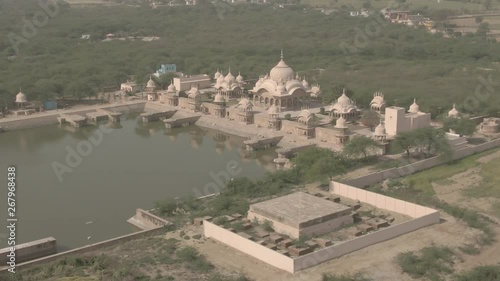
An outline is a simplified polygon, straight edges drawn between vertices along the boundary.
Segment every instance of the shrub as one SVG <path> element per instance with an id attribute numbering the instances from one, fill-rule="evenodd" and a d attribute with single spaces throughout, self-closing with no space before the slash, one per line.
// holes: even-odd
<path id="1" fill-rule="evenodd" d="M 458 275 L 452 280 L 457 281 L 496 281 L 500 280 L 500 266 L 498 265 L 487 265 L 485 266 L 480 266 L 473 269 L 467 272 Z"/>
<path id="2" fill-rule="evenodd" d="M 403 272 L 408 273 L 413 278 L 421 278 L 426 277 L 432 280 L 443 280 L 439 275 L 453 273 L 453 267 L 455 254 L 449 247 L 443 247 L 431 246 L 423 248 L 417 255 L 413 252 L 405 252 L 398 255 L 396 259 Z"/>
<path id="3" fill-rule="evenodd" d="M 155 208 L 161 216 L 170 215 L 176 210 L 177 206 L 175 199 L 171 198 L 167 198 L 167 199 L 155 201 Z"/>
<path id="4" fill-rule="evenodd" d="M 267 220 L 265 220 L 262 224 L 263 229 L 267 231 L 272 232 L 274 231 L 273 224 L 271 221 Z"/>

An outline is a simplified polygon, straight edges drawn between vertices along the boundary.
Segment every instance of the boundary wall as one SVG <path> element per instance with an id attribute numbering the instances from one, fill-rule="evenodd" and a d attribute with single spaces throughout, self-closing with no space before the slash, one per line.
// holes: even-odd
<path id="1" fill-rule="evenodd" d="M 413 174 L 420 171 L 425 170 L 444 163 L 448 162 L 448 160 L 438 156 L 423 160 L 396 168 L 392 168 L 370 174 L 353 179 L 345 181 L 346 184 L 359 187 L 363 187 L 375 184 L 383 181 L 389 179 L 401 177 Z M 469 146 L 458 150 L 453 150 L 451 160 L 457 160 L 481 152 L 500 146 L 500 139 L 496 139 L 485 143 L 473 146 Z"/>

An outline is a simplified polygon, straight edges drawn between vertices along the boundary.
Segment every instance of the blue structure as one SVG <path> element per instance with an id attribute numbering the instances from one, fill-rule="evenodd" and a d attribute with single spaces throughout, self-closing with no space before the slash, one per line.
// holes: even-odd
<path id="1" fill-rule="evenodd" d="M 46 100 L 48 101 L 44 101 L 43 106 L 44 110 L 53 110 L 57 109 L 57 101 L 53 100 Z"/>
<path id="2" fill-rule="evenodd" d="M 156 71 L 156 74 L 157 76 L 162 75 L 167 73 L 176 72 L 176 64 L 162 64 L 160 69 Z"/>

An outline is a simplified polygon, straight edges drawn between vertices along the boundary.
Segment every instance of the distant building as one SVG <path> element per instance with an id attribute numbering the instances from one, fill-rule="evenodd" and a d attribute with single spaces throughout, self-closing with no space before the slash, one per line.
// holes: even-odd
<path id="1" fill-rule="evenodd" d="M 190 75 L 179 77 L 177 77 L 173 79 L 175 88 L 179 91 L 183 91 L 190 90 L 193 86 L 197 88 L 198 89 L 203 89 L 210 88 L 211 86 L 211 80 L 209 75 L 205 74 L 202 74 L 198 75 Z"/>
<path id="2" fill-rule="evenodd" d="M 160 69 L 157 70 L 154 75 L 157 77 L 158 77 L 161 75 L 163 75 L 169 73 L 177 73 L 176 64 L 161 64 Z"/>

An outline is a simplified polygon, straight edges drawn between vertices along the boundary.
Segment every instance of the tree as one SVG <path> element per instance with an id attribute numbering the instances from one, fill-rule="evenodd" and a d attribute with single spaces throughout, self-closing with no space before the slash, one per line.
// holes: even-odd
<path id="1" fill-rule="evenodd" d="M 348 163 L 345 160 L 341 155 L 328 149 L 324 148 L 312 147 L 301 152 L 292 160 L 298 171 L 302 172 L 305 178 L 310 181 L 322 180 L 326 178 L 330 179 L 337 175 L 344 174 L 347 170 Z"/>
<path id="2" fill-rule="evenodd" d="M 177 206 L 175 199 L 171 198 L 167 198 L 167 199 L 155 201 L 155 209 L 157 209 L 160 215 L 170 215 L 176 210 Z"/>
<path id="3" fill-rule="evenodd" d="M 471 135 L 475 132 L 476 128 L 476 123 L 468 118 L 461 117 L 463 118 L 446 117 L 443 121 L 443 130 L 448 131 L 452 130 L 456 133 L 460 135 Z"/>
<path id="4" fill-rule="evenodd" d="M 363 157 L 363 160 L 367 158 L 369 153 L 375 149 L 379 146 L 377 142 L 373 139 L 362 135 L 353 138 L 346 143 L 343 150 L 344 155 L 349 158 L 356 158 Z"/>
<path id="5" fill-rule="evenodd" d="M 402 132 L 397 135 L 393 142 L 394 145 L 398 148 L 405 150 L 408 160 L 410 160 L 411 153 L 411 149 L 412 149 L 417 146 L 417 140 L 412 132 Z"/>
<path id="6" fill-rule="evenodd" d="M 364 111 L 360 119 L 361 124 L 362 124 L 367 127 L 372 131 L 380 122 L 380 118 L 378 113 L 374 111 L 366 110 L 368 111 Z"/>
<path id="7" fill-rule="evenodd" d="M 439 155 L 448 155 L 450 152 L 450 148 L 448 140 L 447 140 L 445 131 L 441 129 L 437 129 L 430 127 L 426 127 L 428 128 L 423 128 L 417 129 L 412 132 L 416 140 L 417 144 L 421 149 L 426 155 L 430 155 L 434 154 Z"/>
<path id="8" fill-rule="evenodd" d="M 483 21 L 483 16 L 477 16 L 475 17 L 475 21 L 478 25 L 479 24 Z"/>

